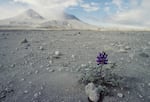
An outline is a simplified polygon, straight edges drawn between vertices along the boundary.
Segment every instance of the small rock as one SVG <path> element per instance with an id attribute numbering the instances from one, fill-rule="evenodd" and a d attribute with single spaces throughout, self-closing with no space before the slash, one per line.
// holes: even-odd
<path id="1" fill-rule="evenodd" d="M 35 74 L 39 73 L 38 69 L 37 71 L 36 69 Z"/>
<path id="2" fill-rule="evenodd" d="M 41 45 L 39 48 L 40 50 L 44 50 L 44 49 Z"/>
<path id="3" fill-rule="evenodd" d="M 143 98 L 143 96 L 139 94 L 139 96 L 138 94 L 139 98 Z"/>
<path id="4" fill-rule="evenodd" d="M 60 56 L 61 53 L 59 51 L 55 51 L 54 54 L 56 56 Z"/>
<path id="5" fill-rule="evenodd" d="M 148 83 L 149 88 L 150 87 L 150 83 Z"/>
<path id="6" fill-rule="evenodd" d="M 89 83 L 89 84 L 85 86 L 85 92 L 86 94 L 92 102 L 98 102 L 99 98 L 98 87 L 97 89 L 93 83 Z"/>
<path id="7" fill-rule="evenodd" d="M 13 64 L 12 63 L 11 68 L 14 68 L 15 66 L 15 64 Z"/>
<path id="8" fill-rule="evenodd" d="M 26 79 L 22 78 L 21 81 L 24 81 Z"/>
<path id="9" fill-rule="evenodd" d="M 111 46 L 115 46 L 115 43 L 110 43 Z"/>
<path id="10" fill-rule="evenodd" d="M 75 59 L 75 55 L 71 55 L 71 58 L 74 59 Z"/>
<path id="11" fill-rule="evenodd" d="M 86 64 L 81 64 L 82 69 L 83 68 L 87 66 Z"/>
<path id="12" fill-rule="evenodd" d="M 49 67 L 52 65 L 48 64 L 45 66 Z"/>
<path id="13" fill-rule="evenodd" d="M 117 93 L 117 96 L 121 98 L 123 97 L 123 94 L 121 93 Z"/>
<path id="14" fill-rule="evenodd" d="M 55 70 L 54 69 L 50 69 L 49 72 L 54 72 Z"/>
<path id="15" fill-rule="evenodd" d="M 143 52 L 139 54 L 141 57 L 148 58 L 150 56 L 146 53 Z"/>
<path id="16" fill-rule="evenodd" d="M 27 94 L 29 92 L 26 90 L 25 89 L 24 94 Z"/>
<path id="17" fill-rule="evenodd" d="M 31 80 L 30 82 L 29 80 L 29 84 L 32 84 Z"/>
<path id="18" fill-rule="evenodd" d="M 128 52 L 124 49 L 119 49 L 119 51 L 118 52 L 122 53 L 126 53 Z"/>
<path id="19" fill-rule="evenodd" d="M 45 88 L 42 86 L 39 88 L 42 90 Z"/>
<path id="20" fill-rule="evenodd" d="M 40 68 L 43 68 L 45 66 L 41 65 Z"/>
<path id="21" fill-rule="evenodd" d="M 49 64 L 53 64 L 53 61 L 51 60 L 50 59 Z"/>
<path id="22" fill-rule="evenodd" d="M 22 40 L 21 43 L 21 44 L 26 43 L 28 43 L 28 40 L 26 38 Z"/>
<path id="23" fill-rule="evenodd" d="M 38 92 L 38 95 L 41 95 L 41 92 Z"/>
<path id="24" fill-rule="evenodd" d="M 38 93 L 35 93 L 34 96 L 34 98 L 37 98 L 39 96 Z"/>
<path id="25" fill-rule="evenodd" d="M 92 61 L 88 61 L 88 64 L 92 64 Z"/>
<path id="26" fill-rule="evenodd" d="M 125 46 L 125 50 L 130 50 L 131 48 L 129 46 Z"/>
<path id="27" fill-rule="evenodd" d="M 31 72 L 27 72 L 27 75 L 31 75 L 33 73 Z"/>
<path id="28" fill-rule="evenodd" d="M 46 67 L 46 70 L 50 70 L 49 66 L 47 69 Z"/>

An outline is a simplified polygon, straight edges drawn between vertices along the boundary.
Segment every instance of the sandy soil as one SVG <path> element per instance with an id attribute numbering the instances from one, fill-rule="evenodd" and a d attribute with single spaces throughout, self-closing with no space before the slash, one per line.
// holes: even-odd
<path id="1" fill-rule="evenodd" d="M 95 60 L 98 53 L 103 50 L 107 52 L 109 56 L 109 61 L 117 63 L 117 68 L 115 70 L 118 75 L 122 76 L 126 79 L 124 84 L 128 87 L 127 89 L 119 88 L 114 89 L 113 96 L 109 96 L 105 97 L 103 102 L 150 102 L 150 32 L 107 32 L 85 31 L 0 31 L 0 102 L 88 102 L 87 97 L 84 92 L 84 88 L 77 82 L 81 73 L 88 69 L 86 66 L 90 64 L 96 64 Z M 58 51 L 61 53 L 58 58 L 54 58 L 54 51 Z M 124 97 L 118 97 L 117 94 L 122 93 Z M 27 43 L 22 43 L 23 39 L 27 39 Z"/>

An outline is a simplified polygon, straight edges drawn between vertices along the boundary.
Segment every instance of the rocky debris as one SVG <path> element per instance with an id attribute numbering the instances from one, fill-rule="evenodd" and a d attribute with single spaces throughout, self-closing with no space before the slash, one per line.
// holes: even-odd
<path id="1" fill-rule="evenodd" d="M 36 69 L 35 74 L 38 74 L 40 72 L 37 70 Z"/>
<path id="2" fill-rule="evenodd" d="M 34 94 L 34 98 L 38 98 L 41 94 L 41 92 L 36 93 Z"/>
<path id="3" fill-rule="evenodd" d="M 32 81 L 30 81 L 27 83 L 32 84 Z"/>
<path id="4" fill-rule="evenodd" d="M 61 52 L 59 51 L 55 51 L 53 55 L 53 58 L 59 59 L 61 55 Z"/>
<path id="5" fill-rule="evenodd" d="M 76 56 L 75 55 L 71 55 L 71 58 L 74 59 L 75 59 Z"/>
<path id="6" fill-rule="evenodd" d="M 98 91 L 98 87 L 97 89 L 96 87 L 93 83 L 89 83 L 89 84 L 85 86 L 85 92 L 89 99 L 93 102 L 98 102 L 99 100 L 100 95 L 99 95 Z"/>
<path id="7" fill-rule="evenodd" d="M 21 81 L 24 81 L 26 79 L 22 78 Z"/>
<path id="8" fill-rule="evenodd" d="M 40 50 L 44 50 L 44 47 L 42 46 L 39 47 Z"/>
<path id="9" fill-rule="evenodd" d="M 150 83 L 148 83 L 149 88 L 150 87 Z"/>
<path id="10" fill-rule="evenodd" d="M 141 57 L 148 58 L 149 56 L 147 53 L 143 52 L 139 54 Z"/>
<path id="11" fill-rule="evenodd" d="M 81 64 L 82 69 L 83 68 L 87 67 L 87 65 L 85 64 Z"/>
<path id="12" fill-rule="evenodd" d="M 119 98 L 123 98 L 123 94 L 121 93 L 117 93 L 117 95 Z"/>
<path id="13" fill-rule="evenodd" d="M 25 37 L 21 42 L 21 44 L 28 43 L 28 41 Z"/>
<path id="14" fill-rule="evenodd" d="M 10 94 L 14 92 L 15 91 L 11 88 L 5 88 L 2 90 L 0 90 L 0 102 L 1 102 L 1 100 L 5 98 Z"/>
<path id="15" fill-rule="evenodd" d="M 118 51 L 118 52 L 123 53 L 127 53 L 127 50 L 126 50 L 122 48 L 121 47 Z"/>
<path id="16" fill-rule="evenodd" d="M 22 93 L 27 94 L 29 92 L 26 90 Z"/>
<path id="17" fill-rule="evenodd" d="M 9 67 L 14 68 L 15 66 L 15 64 L 13 64 Z"/>
<path id="18" fill-rule="evenodd" d="M 55 70 L 53 69 L 51 69 L 47 71 L 51 72 L 55 72 Z"/>
<path id="19" fill-rule="evenodd" d="M 49 60 L 49 63 L 50 65 L 54 63 L 53 62 L 52 60 Z"/>
<path id="20" fill-rule="evenodd" d="M 125 46 L 125 50 L 130 50 L 131 48 L 129 46 Z"/>
<path id="21" fill-rule="evenodd" d="M 42 86 L 41 85 L 40 90 L 43 90 L 44 88 L 44 86 Z"/>

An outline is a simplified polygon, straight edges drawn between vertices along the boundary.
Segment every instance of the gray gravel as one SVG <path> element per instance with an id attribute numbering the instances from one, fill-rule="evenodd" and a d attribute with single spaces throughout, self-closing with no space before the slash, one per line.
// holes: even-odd
<path id="1" fill-rule="evenodd" d="M 64 102 L 87 102 L 87 97 L 85 94 L 84 88 L 77 82 L 81 73 L 89 69 L 86 67 L 89 65 L 96 65 L 95 61 L 98 53 L 99 52 L 104 50 L 109 56 L 109 61 L 116 63 L 117 67 L 114 71 L 119 75 L 124 76 L 125 80 L 125 85 L 129 88 L 125 89 L 114 89 L 114 96 L 109 96 L 104 98 L 104 102 L 150 102 L 150 89 L 149 85 L 150 81 L 150 32 L 107 32 L 85 31 L 0 31 L 0 102 Z M 121 93 L 124 97 L 118 97 L 117 93 Z"/>

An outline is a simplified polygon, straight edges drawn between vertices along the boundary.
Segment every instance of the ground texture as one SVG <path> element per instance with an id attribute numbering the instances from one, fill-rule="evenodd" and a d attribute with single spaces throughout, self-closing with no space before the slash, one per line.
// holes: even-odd
<path id="1" fill-rule="evenodd" d="M 123 76 L 125 79 L 125 83 L 126 89 L 122 88 L 114 88 L 113 96 L 106 96 L 102 102 L 150 102 L 150 32 L 107 32 L 85 31 L 0 31 L 0 102 L 88 102 L 87 97 L 84 91 L 84 87 L 78 83 L 81 73 L 87 70 L 91 70 L 86 66 L 96 64 L 96 57 L 99 51 L 107 51 L 109 61 L 117 64 L 115 71 L 119 76 Z M 124 97 L 119 97 L 121 93 Z"/>

